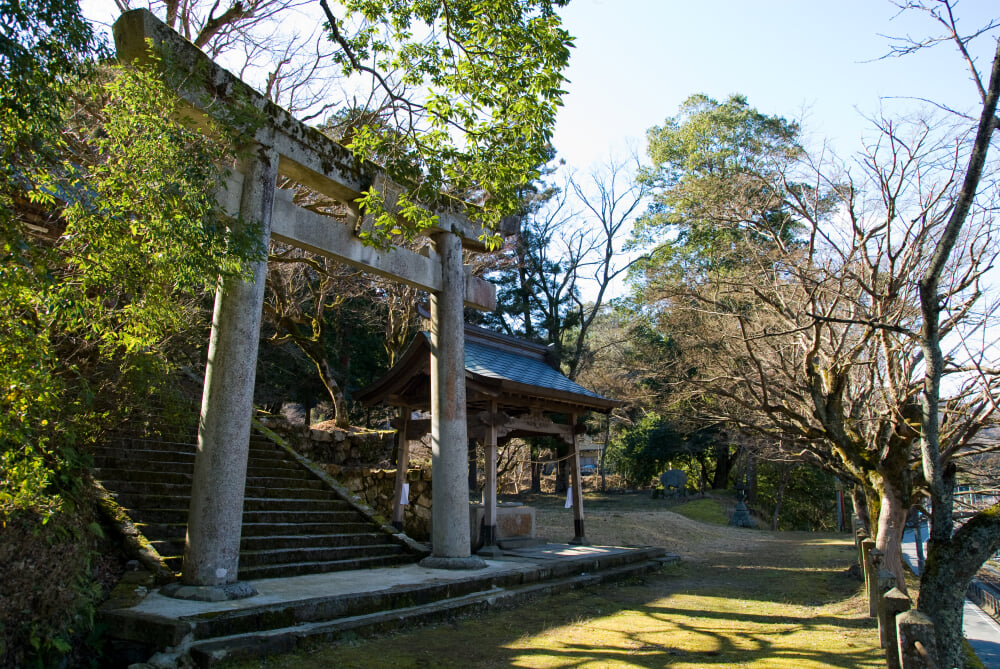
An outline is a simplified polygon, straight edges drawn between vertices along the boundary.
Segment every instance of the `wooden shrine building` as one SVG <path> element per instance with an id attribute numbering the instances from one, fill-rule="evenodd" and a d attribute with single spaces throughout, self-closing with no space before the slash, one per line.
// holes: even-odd
<path id="1" fill-rule="evenodd" d="M 562 374 L 547 347 L 465 324 L 465 378 L 468 437 L 482 445 L 485 452 L 484 514 L 481 535 L 484 546 L 480 552 L 487 555 L 496 553 L 497 495 L 497 449 L 513 438 L 547 435 L 559 438 L 570 446 L 571 482 L 574 517 L 574 543 L 586 544 L 582 503 L 582 485 L 577 437 L 583 430 L 577 419 L 591 411 L 608 412 L 621 403 L 584 388 Z M 431 420 L 410 420 L 413 410 L 427 411 L 433 406 L 431 394 L 431 340 L 429 334 L 421 331 L 393 367 L 384 376 L 355 395 L 355 399 L 368 404 L 384 403 L 399 408 L 399 449 L 393 515 L 393 523 L 401 529 L 403 517 L 402 492 L 408 460 L 408 442 L 422 437 L 430 431 Z M 465 495 L 465 490 L 449 492 Z M 439 447 L 432 439 L 432 450 Z"/>

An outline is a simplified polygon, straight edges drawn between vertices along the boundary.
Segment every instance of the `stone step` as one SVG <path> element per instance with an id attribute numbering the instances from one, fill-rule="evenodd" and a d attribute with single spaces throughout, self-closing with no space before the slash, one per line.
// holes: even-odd
<path id="1" fill-rule="evenodd" d="M 109 483 L 156 484 L 185 484 L 190 485 L 192 476 L 190 471 L 179 471 L 166 469 L 152 470 L 117 468 L 94 468 L 93 473 L 94 477 L 100 481 Z"/>
<path id="2" fill-rule="evenodd" d="M 318 546 L 295 548 L 269 548 L 265 550 L 240 550 L 240 572 L 245 568 L 262 567 L 300 563 L 337 562 L 354 559 L 395 555 L 403 552 L 402 546 L 398 544 L 381 543 L 362 546 L 349 546 L 327 547 Z"/>
<path id="3" fill-rule="evenodd" d="M 335 561 L 304 562 L 300 563 L 267 565 L 243 568 L 242 564 L 239 569 L 239 579 L 244 580 L 252 580 L 269 578 L 288 577 L 302 575 L 377 568 L 413 563 L 416 558 L 411 554 L 402 552 L 397 554 L 381 556 L 368 556 Z"/>
<path id="4" fill-rule="evenodd" d="M 301 534 L 312 535 L 320 535 L 364 534 L 372 531 L 373 525 L 357 516 L 357 520 L 350 522 L 244 522 L 242 528 L 242 538 L 285 536 Z"/>
<path id="5" fill-rule="evenodd" d="M 227 654 L 230 649 L 249 649 L 249 654 L 288 651 L 298 640 L 312 638 L 334 638 L 339 631 L 381 632 L 380 620 L 434 620 L 434 611 L 449 610 L 448 615 L 480 609 L 452 605 L 468 597 L 484 596 L 489 606 L 505 597 L 504 592 L 528 592 L 538 596 L 593 585 L 606 581 L 633 577 L 660 569 L 664 550 L 655 548 L 635 548 L 565 556 L 535 554 L 533 559 L 494 563 L 492 569 L 450 573 L 444 579 L 415 566 L 412 571 L 383 570 L 354 578 L 327 580 L 317 576 L 307 577 L 290 590 L 285 586 L 269 586 L 264 604 L 250 599 L 207 606 L 201 612 L 172 612 L 171 606 L 144 606 L 145 612 L 137 616 L 132 608 L 103 609 L 100 616 L 114 637 L 161 647 L 175 646 L 188 636 L 207 653 L 196 658 L 200 666 L 208 666 L 216 660 L 232 659 L 240 653 Z M 292 595 L 282 601 L 281 593 L 312 592 L 325 593 L 311 596 Z M 279 568 L 269 575 L 290 576 Z M 248 578 L 241 569 L 240 578 Z"/>
<path id="6" fill-rule="evenodd" d="M 335 641 L 345 636 L 370 635 L 399 631 L 400 626 L 448 621 L 462 615 L 478 614 L 488 610 L 521 606 L 559 593 L 642 576 L 660 568 L 659 562 L 646 560 L 591 573 L 583 573 L 506 585 L 491 585 L 492 579 L 484 579 L 481 587 L 466 591 L 461 588 L 435 593 L 424 587 L 399 588 L 391 595 L 383 591 L 352 595 L 352 604 L 310 600 L 305 608 L 315 613 L 302 620 L 297 617 L 298 611 L 278 610 L 267 613 L 260 611 L 241 616 L 249 620 L 238 622 L 223 614 L 205 630 L 200 620 L 195 623 L 195 640 L 190 649 L 191 657 L 199 667 L 214 667 L 223 663 L 294 651 L 298 645 L 318 641 Z M 250 621 L 257 629 L 244 630 Z M 267 627 L 280 622 L 286 623 L 281 627 Z M 220 632 L 226 632 L 226 636 L 214 636 Z"/>
<path id="7" fill-rule="evenodd" d="M 265 551 L 257 555 L 250 555 L 241 551 L 238 573 L 241 580 L 296 576 L 305 574 L 324 573 L 389 566 L 409 563 L 414 560 L 398 545 L 382 545 L 373 547 L 356 548 L 332 549 L 322 554 L 317 551 L 284 551 L 274 554 Z M 183 570 L 183 548 L 168 555 L 160 554 L 167 567 L 176 573 Z M 290 559 L 298 559 L 298 562 L 289 562 Z"/>
<path id="8" fill-rule="evenodd" d="M 245 497 L 265 497 L 271 499 L 293 498 L 298 499 L 339 499 L 331 490 L 324 489 L 320 480 L 303 481 L 303 486 L 292 486 L 287 479 L 271 479 L 275 484 L 268 484 L 266 479 L 256 478 L 252 481 L 248 480 L 243 492 Z M 150 495 L 162 495 L 172 497 L 191 497 L 191 482 L 179 483 L 164 483 L 156 481 L 132 481 L 119 479 L 103 478 L 101 480 L 108 491 L 119 494 Z"/>
<path id="9" fill-rule="evenodd" d="M 286 523 L 295 524 L 348 524 L 363 523 L 364 519 L 355 510 L 321 510 L 293 511 L 277 510 L 273 511 L 245 510 L 243 514 L 244 524 L 255 524 L 260 523 L 269 525 Z M 135 522 L 150 525 L 185 523 L 187 521 L 188 505 L 182 507 L 170 508 L 137 508 L 127 510 Z"/>
<path id="10" fill-rule="evenodd" d="M 170 523 L 159 523 L 135 522 L 136 529 L 152 542 L 154 537 L 158 540 L 178 540 L 183 543 L 186 535 L 187 525 L 185 516 L 184 522 Z"/>
<path id="11" fill-rule="evenodd" d="M 241 548 L 249 551 L 269 549 L 283 549 L 317 547 L 327 547 L 370 546 L 384 543 L 387 536 L 384 532 L 362 532 L 292 535 L 243 536 L 241 540 Z"/>
<path id="12" fill-rule="evenodd" d="M 386 535 L 384 532 L 373 531 L 371 523 L 353 522 L 351 523 L 325 523 L 321 524 L 299 523 L 244 523 L 241 541 L 241 546 L 249 550 L 261 550 L 265 548 L 289 548 L 305 546 L 351 546 L 384 543 Z M 147 537 L 158 537 L 157 541 L 169 543 L 178 548 L 183 546 L 187 528 L 186 522 L 153 524 L 145 523 L 136 523 L 137 529 Z M 181 549 L 174 552 L 180 553 Z"/>
<path id="13" fill-rule="evenodd" d="M 245 497 L 244 502 L 244 511 L 354 511 L 346 501 L 330 497 L 323 499 L 283 497 L 279 498 L 259 497 Z"/>
<path id="14" fill-rule="evenodd" d="M 94 456 L 95 466 L 108 469 L 157 466 L 161 463 L 168 464 L 184 465 L 188 467 L 193 467 L 195 452 L 193 447 L 189 452 L 175 449 L 145 449 L 141 450 L 107 449 L 95 451 Z"/>
<path id="15" fill-rule="evenodd" d="M 94 454 L 94 467 L 104 470 L 152 471 L 179 470 L 189 472 L 193 471 L 195 454 L 193 450 L 189 452 L 170 450 L 137 450 L 133 451 L 108 450 Z M 248 473 L 252 475 L 265 476 L 273 472 L 282 472 L 282 476 L 295 478 L 309 475 L 296 463 L 285 459 L 266 457 L 257 457 L 252 454 L 248 461 Z"/>
<path id="16" fill-rule="evenodd" d="M 353 510 L 333 510 L 329 511 L 321 510 L 297 511 L 244 511 L 243 517 L 244 523 L 336 523 L 349 523 L 360 522 L 364 520 L 358 513 Z"/>
<path id="17" fill-rule="evenodd" d="M 251 439 L 245 492 L 240 567 L 240 579 L 304 574 L 411 562 L 419 557 L 367 519 L 286 451 L 268 440 L 256 436 Z M 153 437 L 133 435 L 122 437 L 118 443 L 95 449 L 95 475 L 133 519 L 139 529 L 171 570 L 181 570 L 196 449 L 196 434 L 164 433 Z"/>
<path id="18" fill-rule="evenodd" d="M 129 435 L 112 437 L 103 445 L 97 449 L 109 449 L 144 450 L 148 449 L 157 450 L 194 450 L 197 443 L 197 434 L 180 434 L 173 433 L 157 435 Z"/>
<path id="19" fill-rule="evenodd" d="M 248 497 L 244 499 L 244 511 L 354 511 L 348 503 L 328 495 L 318 498 L 301 498 L 279 497 L 268 498 Z M 120 492 L 112 494 L 117 502 L 126 509 L 135 510 L 150 507 L 160 509 L 189 509 L 190 497 L 189 493 L 179 494 L 144 494 L 136 492 Z M 288 491 L 295 494 L 299 491 Z"/>
<path id="20" fill-rule="evenodd" d="M 243 555 L 257 554 L 268 551 L 316 550 L 335 549 L 369 549 L 378 550 L 383 546 L 392 547 L 393 552 L 397 552 L 401 545 L 386 543 L 387 534 L 379 532 L 358 532 L 354 533 L 336 533 L 312 535 L 276 535 L 241 537 L 241 564 L 245 563 Z M 177 526 L 178 530 L 170 535 L 160 534 L 163 539 L 149 542 L 161 557 L 181 556 L 184 551 L 184 545 L 186 526 Z M 255 559 L 246 564 L 268 564 L 275 561 Z M 299 559 L 294 561 L 318 560 L 319 558 L 312 557 Z"/>
<path id="21" fill-rule="evenodd" d="M 314 478 L 305 478 L 267 477 L 251 477 L 247 476 L 246 490 L 255 489 L 259 489 L 266 490 L 267 488 L 282 489 L 309 490 L 320 490 L 326 492 L 331 492 L 320 479 Z"/>
<path id="22" fill-rule="evenodd" d="M 182 557 L 184 550 L 184 537 L 183 535 L 173 541 L 162 540 L 150 541 L 150 546 L 155 549 L 160 556 L 166 561 L 175 558 Z M 180 571 L 178 567 L 175 571 Z"/>

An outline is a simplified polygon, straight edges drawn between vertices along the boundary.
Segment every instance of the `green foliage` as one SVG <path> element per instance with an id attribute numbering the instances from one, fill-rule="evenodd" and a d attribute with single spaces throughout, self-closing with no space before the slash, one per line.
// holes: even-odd
<path id="1" fill-rule="evenodd" d="M 243 274 L 246 259 L 260 255 L 251 230 L 231 234 L 214 210 L 214 192 L 226 146 L 170 122 L 175 97 L 146 73 L 116 69 L 79 81 L 73 89 L 62 89 L 63 127 L 4 127 L 4 137 L 29 137 L 45 149 L 13 164 L 0 192 L 4 222 L 0 271 L 0 319 L 12 325 L 0 334 L 0 439 L 3 477 L 0 481 L 0 512 L 31 508 L 45 515 L 57 507 L 62 480 L 73 481 L 74 450 L 88 442 L 123 408 L 115 402 L 133 387 L 146 388 L 168 365 L 164 348 L 199 315 L 198 296 L 222 274 Z"/>
<path id="2" fill-rule="evenodd" d="M 89 64 L 90 32 L 75 3 L 51 2 L 4 3 L 0 0 L 0 66 L 4 73 L 0 113 L 0 320 L 0 553 L 0 665 L 47 666 L 67 661 L 66 654 L 92 631 L 94 607 L 99 596 L 90 563 L 100 531 L 89 511 L 86 449 L 138 402 L 165 385 L 173 351 L 186 347 L 185 332 L 204 315 L 202 295 L 220 274 L 245 274 L 246 260 L 260 255 L 251 230 L 232 234 L 214 212 L 214 191 L 220 175 L 214 166 L 229 154 L 224 144 L 183 129 L 172 121 L 176 98 L 146 73 L 114 69 L 98 71 Z"/>
<path id="3" fill-rule="evenodd" d="M 93 660 L 98 652 L 98 642 L 91 633 L 97 606 L 102 596 L 102 588 L 94 578 L 95 550 L 103 535 L 100 525 L 94 521 L 90 507 L 67 504 L 51 516 L 43 517 L 30 512 L 8 516 L 0 531 L 0 666 L 35 667 L 66 666 L 83 666 L 81 654 Z"/>
<path id="4" fill-rule="evenodd" d="M 685 444 L 685 437 L 676 431 L 657 414 L 651 413 L 641 418 L 634 426 L 620 434 L 609 446 L 607 457 L 614 470 L 623 476 L 629 485 L 638 487 L 648 485 L 666 468 L 668 460 L 684 452 Z"/>
<path id="5" fill-rule="evenodd" d="M 836 529 L 836 481 L 834 475 L 807 464 L 776 463 L 760 460 L 757 466 L 757 495 L 755 507 L 771 515 L 780 499 L 781 507 L 777 530 L 830 531 Z"/>
<path id="6" fill-rule="evenodd" d="M 11 158 L 7 153 L 18 142 L 31 137 L 36 132 L 47 127 L 58 118 L 58 95 L 63 86 L 62 78 L 78 74 L 87 67 L 87 57 L 94 47 L 92 28 L 82 16 L 78 3 L 61 0 L 0 0 L 0 117 L 3 127 L 14 129 L 13 133 L 4 135 L 0 142 L 4 149 L 4 158 Z"/>
<path id="7" fill-rule="evenodd" d="M 654 191 L 654 202 L 637 227 L 633 244 L 653 248 L 650 261 L 641 266 L 648 281 L 661 272 L 674 279 L 739 262 L 750 245 L 785 245 L 792 242 L 799 227 L 786 211 L 784 200 L 788 167 L 802 155 L 798 125 L 780 117 L 764 115 L 750 107 L 745 97 L 733 94 L 723 104 L 704 95 L 692 95 L 681 105 L 678 115 L 648 131 L 648 153 L 654 165 L 639 176 Z"/>
<path id="8" fill-rule="evenodd" d="M 518 211 L 520 189 L 535 178 L 548 156 L 550 137 L 563 92 L 563 69 L 567 66 L 571 41 L 554 10 L 567 0 L 477 0 L 401 2 L 397 0 L 348 0 L 340 3 L 345 15 L 341 22 L 329 12 L 331 38 L 342 47 L 336 57 L 346 73 L 375 72 L 390 101 L 393 131 L 387 132 L 383 123 L 366 124 L 356 129 L 350 144 L 357 155 L 380 162 L 407 190 L 400 202 L 412 232 L 433 223 L 434 217 L 412 205 L 419 202 L 436 207 L 470 201 L 482 205 L 467 212 L 494 229 L 502 217 Z M 376 213 L 377 225 L 372 241 L 379 242 L 397 228 L 397 220 L 382 213 L 381 194 L 371 190 L 363 203 Z"/>

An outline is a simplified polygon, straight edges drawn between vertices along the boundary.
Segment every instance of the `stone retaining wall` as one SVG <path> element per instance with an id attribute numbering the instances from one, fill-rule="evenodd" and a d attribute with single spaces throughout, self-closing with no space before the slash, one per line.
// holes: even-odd
<path id="1" fill-rule="evenodd" d="M 391 518 L 396 473 L 396 469 L 374 469 L 359 467 L 343 467 L 333 464 L 322 465 L 329 473 L 360 497 L 362 501 L 370 506 L 386 518 Z M 431 469 L 408 469 L 407 474 L 407 481 L 410 487 L 409 494 L 409 503 L 404 510 L 404 533 L 418 541 L 428 541 L 430 537 L 432 482 Z"/>
<path id="2" fill-rule="evenodd" d="M 396 469 L 381 468 L 377 465 L 392 461 L 396 431 L 362 431 L 351 428 L 347 430 L 334 427 L 328 423 L 309 426 L 292 424 L 280 417 L 267 417 L 262 423 L 282 436 L 301 454 L 326 471 L 385 518 L 391 519 Z M 417 541 L 428 541 L 430 536 L 431 472 L 429 466 L 425 469 L 418 468 L 407 470 L 407 480 L 410 485 L 409 503 L 404 512 L 404 532 Z"/>

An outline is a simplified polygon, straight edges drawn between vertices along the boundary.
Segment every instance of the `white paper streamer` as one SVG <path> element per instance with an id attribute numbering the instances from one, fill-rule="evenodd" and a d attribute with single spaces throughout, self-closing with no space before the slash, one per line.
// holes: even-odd
<path id="1" fill-rule="evenodd" d="M 569 486 L 567 490 L 567 495 L 565 504 L 564 508 L 569 508 L 573 507 L 573 491 L 572 486 Z"/>
<path id="2" fill-rule="evenodd" d="M 401 488 L 400 499 L 400 503 L 402 507 L 408 505 L 409 489 L 409 483 L 403 483 Z"/>

